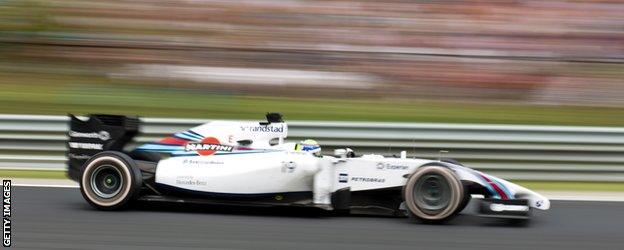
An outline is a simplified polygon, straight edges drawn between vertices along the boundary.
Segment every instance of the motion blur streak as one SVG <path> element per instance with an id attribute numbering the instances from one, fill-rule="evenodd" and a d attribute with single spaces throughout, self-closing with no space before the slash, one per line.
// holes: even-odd
<path id="1" fill-rule="evenodd" d="M 0 6 L 0 84 L 10 89 L 25 83 L 34 86 L 56 86 L 95 84 L 128 84 L 160 88 L 188 89 L 228 94 L 263 95 L 301 97 L 334 97 L 348 94 L 353 98 L 405 99 L 501 102 L 526 105 L 547 104 L 606 106 L 618 107 L 624 104 L 624 28 L 624 3 L 613 0 L 561 1 L 520 0 L 481 1 L 298 1 L 264 0 L 228 1 L 151 1 L 97 0 L 85 1 L 1 0 Z M 164 69 L 158 74 L 128 74 L 138 66 L 154 70 Z"/>

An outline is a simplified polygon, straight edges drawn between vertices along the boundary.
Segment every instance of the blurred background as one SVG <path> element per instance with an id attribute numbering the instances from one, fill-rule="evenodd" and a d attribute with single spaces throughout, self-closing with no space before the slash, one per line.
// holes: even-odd
<path id="1" fill-rule="evenodd" d="M 72 0 L 43 1 L 37 0 L 0 0 L 0 113 L 41 114 L 89 113 L 98 112 L 136 114 L 154 117 L 247 118 L 260 119 L 266 111 L 282 111 L 287 119 L 479 123 L 589 125 L 622 126 L 624 119 L 624 3 L 615 0 L 553 1 L 529 0 L 456 1 L 333 1 L 259 0 L 225 1 L 185 0 L 176 1 Z"/>
<path id="2" fill-rule="evenodd" d="M 0 0 L 0 179 L 12 179 L 14 185 L 77 185 L 66 177 L 68 114 L 102 113 L 143 116 L 142 132 L 131 146 L 153 141 L 212 119 L 264 119 L 265 112 L 282 112 L 289 126 L 289 142 L 316 139 L 327 155 L 337 148 L 352 147 L 358 155 L 373 153 L 391 157 L 405 150 L 408 156 L 432 159 L 452 158 L 470 167 L 520 184 L 552 199 L 624 201 L 624 0 L 236 0 Z M 15 188 L 17 248 L 101 248 L 116 245 L 159 247 L 288 248 L 337 248 L 389 248 L 437 245 L 433 249 L 465 247 L 523 249 L 622 248 L 621 222 L 622 203 L 554 202 L 553 210 L 539 218 L 530 231 L 485 224 L 479 228 L 461 226 L 454 233 L 450 228 L 416 227 L 401 222 L 395 227 L 374 217 L 363 224 L 332 220 L 332 227 L 290 216 L 240 217 L 230 211 L 213 216 L 153 213 L 92 214 L 75 189 Z M 155 230 L 164 224 L 168 230 Z"/>

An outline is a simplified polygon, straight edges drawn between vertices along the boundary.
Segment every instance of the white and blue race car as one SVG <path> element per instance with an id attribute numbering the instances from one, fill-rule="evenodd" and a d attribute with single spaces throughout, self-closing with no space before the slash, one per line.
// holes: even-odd
<path id="1" fill-rule="evenodd" d="M 529 218 L 531 209 L 548 210 L 551 203 L 544 196 L 508 181 L 471 169 L 453 161 L 407 158 L 404 151 L 399 157 L 386 157 L 374 154 L 357 156 L 351 149 L 336 149 L 331 156 L 321 154 L 319 145 L 311 139 L 298 143 L 284 142 L 289 128 L 278 113 L 268 113 L 266 122 L 226 121 L 213 121 L 133 149 L 124 149 L 139 131 L 139 119 L 135 117 L 108 115 L 91 115 L 84 119 L 71 116 L 68 146 L 68 176 L 80 183 L 80 191 L 88 203 L 99 209 L 106 210 L 120 209 L 137 200 L 218 204 L 271 206 L 301 206 L 356 213 L 407 216 L 426 222 L 438 222 L 448 220 L 463 210 L 471 199 L 479 204 L 478 215 L 519 219 Z"/>

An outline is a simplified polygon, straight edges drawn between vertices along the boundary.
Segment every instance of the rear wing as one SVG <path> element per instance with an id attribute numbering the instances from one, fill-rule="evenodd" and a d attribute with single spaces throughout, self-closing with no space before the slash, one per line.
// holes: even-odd
<path id="1" fill-rule="evenodd" d="M 109 115 L 99 114 L 91 114 L 82 119 L 69 113 L 69 126 L 67 146 L 67 163 L 68 167 L 67 174 L 72 180 L 79 181 L 83 168 L 84 163 L 94 155 L 100 152 L 112 150 L 113 151 L 123 151 L 125 145 L 133 139 L 139 132 L 140 121 L 138 117 L 134 116 Z"/>

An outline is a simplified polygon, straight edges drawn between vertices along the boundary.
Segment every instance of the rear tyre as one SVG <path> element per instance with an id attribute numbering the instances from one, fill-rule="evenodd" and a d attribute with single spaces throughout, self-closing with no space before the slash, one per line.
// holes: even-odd
<path id="1" fill-rule="evenodd" d="M 403 196 L 407 210 L 409 216 L 418 220 L 429 223 L 436 223 L 448 220 L 458 214 L 463 205 L 465 193 L 462 184 L 453 172 L 449 169 L 442 166 L 431 165 L 419 168 L 415 173 L 411 175 L 406 184 L 403 191 Z"/>
<path id="2" fill-rule="evenodd" d="M 149 152 L 136 150 L 134 150 L 128 153 L 128 154 L 132 159 L 151 162 L 157 163 L 163 158 L 157 153 Z"/>
<path id="3" fill-rule="evenodd" d="M 131 202 L 137 199 L 139 194 L 142 183 L 141 173 L 133 160 L 128 156 L 119 152 L 108 151 L 97 154 L 87 161 L 80 179 L 80 189 L 83 196 L 87 202 L 97 209 L 106 210 L 118 210 L 124 208 Z"/>

